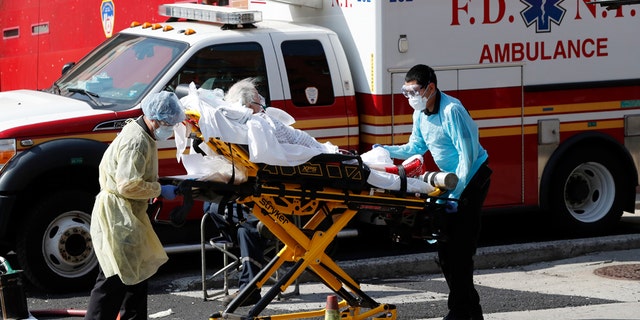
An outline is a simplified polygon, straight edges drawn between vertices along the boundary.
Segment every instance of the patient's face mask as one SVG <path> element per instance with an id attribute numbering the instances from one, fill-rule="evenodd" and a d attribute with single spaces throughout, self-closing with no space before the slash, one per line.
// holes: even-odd
<path id="1" fill-rule="evenodd" d="M 250 101 L 248 107 L 252 109 L 254 113 L 257 113 L 265 111 L 267 107 L 265 104 L 266 104 L 264 97 L 263 97 L 259 94 L 257 90 L 254 93 L 252 101 Z"/>
<path id="2" fill-rule="evenodd" d="M 266 110 L 266 106 L 262 103 L 253 101 L 249 104 L 251 104 L 251 107 L 254 111 L 254 113 L 262 112 L 262 111 Z"/>
<path id="3" fill-rule="evenodd" d="M 173 134 L 173 126 L 161 125 L 158 128 L 154 129 L 154 135 L 157 141 L 165 140 L 169 139 Z"/>

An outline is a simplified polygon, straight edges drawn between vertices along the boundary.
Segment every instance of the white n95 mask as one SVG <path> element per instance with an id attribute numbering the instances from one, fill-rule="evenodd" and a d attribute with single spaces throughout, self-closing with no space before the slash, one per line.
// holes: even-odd
<path id="1" fill-rule="evenodd" d="M 418 95 L 419 96 L 413 96 L 408 99 L 409 105 L 414 109 L 418 111 L 422 111 L 426 109 L 426 106 L 428 99 L 422 96 Z"/>
<path id="2" fill-rule="evenodd" d="M 429 96 L 430 97 L 425 98 L 425 97 L 420 95 L 416 96 L 411 96 L 408 100 L 409 103 L 411 107 L 418 111 L 422 111 L 426 109 L 427 102 L 428 102 L 435 93 L 435 89 Z"/>

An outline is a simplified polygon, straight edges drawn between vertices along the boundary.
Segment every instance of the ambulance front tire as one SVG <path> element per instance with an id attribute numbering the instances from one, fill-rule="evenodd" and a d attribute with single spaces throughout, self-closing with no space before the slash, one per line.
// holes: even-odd
<path id="1" fill-rule="evenodd" d="M 95 195 L 87 191 L 75 190 L 62 190 L 57 192 L 51 193 L 27 210 L 25 219 L 17 235 L 16 243 L 18 263 L 28 281 L 39 289 L 50 292 L 71 292 L 90 289 L 96 279 L 98 268 L 98 264 L 94 253 L 89 231 L 90 227 L 90 216 L 94 201 Z"/>
<path id="2" fill-rule="evenodd" d="M 604 150 L 579 148 L 570 152 L 559 161 L 554 171 L 550 182 L 546 187 L 549 191 L 549 213 L 553 223 L 561 232 L 586 235 L 603 234 L 611 230 L 620 219 L 623 213 L 622 206 L 622 192 L 618 192 L 618 188 L 622 189 L 626 188 L 624 167 L 622 162 L 612 153 Z"/>

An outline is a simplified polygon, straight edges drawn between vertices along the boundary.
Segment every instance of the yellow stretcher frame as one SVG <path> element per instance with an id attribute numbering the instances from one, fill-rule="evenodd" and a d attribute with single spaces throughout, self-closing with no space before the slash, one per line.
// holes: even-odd
<path id="1" fill-rule="evenodd" d="M 277 254 L 223 311 L 213 313 L 208 319 L 298 319 L 322 317 L 325 313 L 324 309 L 275 315 L 259 316 L 269 303 L 292 284 L 305 271 L 317 276 L 319 280 L 342 299 L 339 303 L 341 319 L 397 319 L 396 307 L 390 304 L 378 303 L 361 290 L 359 283 L 344 271 L 325 251 L 341 230 L 353 219 L 360 209 L 378 208 L 390 212 L 396 212 L 408 209 L 425 211 L 436 210 L 441 206 L 435 201 L 442 190 L 437 190 L 430 194 L 402 194 L 374 191 L 372 187 L 361 188 L 366 179 L 364 175 L 354 175 L 356 182 L 354 189 L 347 186 L 335 187 L 319 186 L 317 182 L 307 184 L 296 174 L 310 169 L 286 167 L 262 166 L 250 161 L 247 151 L 240 146 L 215 139 L 210 139 L 206 142 L 211 149 L 224 156 L 237 168 L 244 167 L 249 178 L 247 182 L 238 185 L 216 182 L 175 179 L 171 182 L 181 184 L 180 190 L 197 190 L 201 200 L 210 200 L 202 195 L 219 194 L 230 196 L 238 203 L 253 205 L 253 213 L 273 234 L 284 245 Z M 293 264 L 247 313 L 242 315 L 235 313 L 242 302 L 255 290 L 263 287 L 286 261 Z M 191 128 L 193 138 L 202 139 L 198 126 L 198 114 L 188 111 L 186 122 Z M 290 216 L 306 216 L 304 225 L 300 228 L 291 220 Z M 332 222 L 327 229 L 323 222 L 328 218 Z M 317 164 L 311 163 L 305 165 L 317 168 Z M 278 172 L 287 172 L 279 177 Z M 261 176 L 271 177 L 277 182 Z"/>

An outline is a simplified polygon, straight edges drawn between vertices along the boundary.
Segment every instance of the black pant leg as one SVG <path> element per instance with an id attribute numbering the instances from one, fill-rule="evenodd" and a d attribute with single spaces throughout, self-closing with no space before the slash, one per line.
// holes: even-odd
<path id="1" fill-rule="evenodd" d="M 126 292 L 123 303 L 123 311 L 120 320 L 147 320 L 148 304 L 147 300 L 148 292 L 148 281 L 145 280 L 135 285 L 126 286 Z"/>
<path id="2" fill-rule="evenodd" d="M 126 293 L 126 286 L 121 282 L 120 278 L 116 275 L 106 278 L 101 269 L 100 270 L 95 285 L 91 292 L 89 303 L 84 320 L 111 320 L 116 319 L 121 308 L 124 297 Z"/>
<path id="3" fill-rule="evenodd" d="M 472 310 L 480 309 L 479 296 L 474 286 L 473 279 L 474 264 L 473 259 L 476 249 L 477 239 L 472 235 L 477 228 L 469 219 L 462 218 L 457 216 L 460 212 L 449 215 L 446 219 L 449 224 L 448 231 L 448 240 L 440 242 L 438 250 L 438 257 L 441 268 L 449 289 L 448 302 L 448 306 L 452 314 L 456 315 L 453 319 L 459 318 L 463 319 L 471 317 Z"/>
<path id="4" fill-rule="evenodd" d="M 474 263 L 473 258 L 476 252 L 481 225 L 480 215 L 482 206 L 486 197 L 490 183 L 489 178 L 479 184 L 475 176 L 462 193 L 457 213 L 445 214 L 444 220 L 447 232 L 447 240 L 439 242 L 438 258 L 444 276 L 450 290 L 448 300 L 451 319 L 483 319 L 479 296 L 473 282 Z M 489 168 L 481 168 L 484 170 Z"/>
<path id="5" fill-rule="evenodd" d="M 265 262 L 264 259 L 264 244 L 256 228 L 252 226 L 238 228 L 238 243 L 240 247 L 240 254 L 242 262 L 242 270 L 239 279 L 239 285 L 240 289 L 244 288 L 260 271 Z"/>

